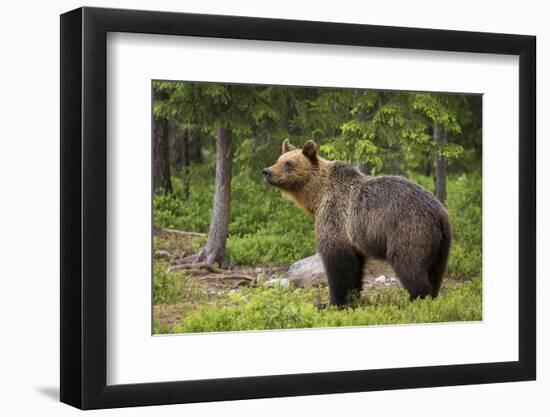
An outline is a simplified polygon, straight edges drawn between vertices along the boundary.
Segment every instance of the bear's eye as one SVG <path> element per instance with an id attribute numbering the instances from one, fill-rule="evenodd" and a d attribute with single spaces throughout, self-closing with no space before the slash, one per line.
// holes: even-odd
<path id="1" fill-rule="evenodd" d="M 292 163 L 289 161 L 287 161 L 284 163 L 284 167 L 286 171 L 291 171 L 292 169 Z"/>

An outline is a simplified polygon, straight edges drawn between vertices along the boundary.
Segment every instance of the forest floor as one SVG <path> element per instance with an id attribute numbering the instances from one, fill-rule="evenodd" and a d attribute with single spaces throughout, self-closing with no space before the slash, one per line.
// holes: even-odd
<path id="1" fill-rule="evenodd" d="M 207 238 L 204 234 L 164 229 L 158 229 L 154 231 L 155 292 L 153 309 L 154 333 L 169 333 L 257 329 L 268 328 L 317 327 L 326 326 L 420 322 L 481 320 L 481 282 L 472 284 L 469 280 L 444 280 L 441 297 L 433 301 L 445 299 L 445 294 L 450 293 L 449 300 L 443 306 L 429 307 L 408 302 L 405 292 L 387 264 L 370 261 L 364 277 L 363 291 L 357 308 L 343 314 L 332 309 L 317 313 L 315 305 L 328 303 L 328 288 L 324 286 L 295 289 L 284 278 L 289 266 L 240 266 L 230 265 L 223 269 L 202 264 L 194 264 L 194 257 Z M 269 309 L 280 303 L 270 316 L 258 318 L 258 311 L 251 311 L 264 302 Z M 455 294 L 455 289 L 466 285 L 465 292 Z M 243 306 L 248 306 L 248 314 Z"/>

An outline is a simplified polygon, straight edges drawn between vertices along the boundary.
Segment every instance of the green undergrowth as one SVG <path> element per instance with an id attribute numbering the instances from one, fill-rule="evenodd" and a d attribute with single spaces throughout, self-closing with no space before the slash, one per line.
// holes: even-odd
<path id="1" fill-rule="evenodd" d="M 272 287 L 258 286 L 227 295 L 232 301 L 232 305 L 202 307 L 190 313 L 173 328 L 174 333 L 219 332 L 246 330 L 255 330 L 355 326 L 468 321 L 478 321 L 482 319 L 481 301 L 482 287 L 480 278 L 464 284 L 444 289 L 438 298 L 410 301 L 405 291 L 400 288 L 380 288 L 363 291 L 356 307 L 341 309 L 330 307 L 319 309 L 316 304 L 327 301 L 326 289 L 315 288 L 295 289 L 291 287 Z"/>
<path id="2" fill-rule="evenodd" d="M 295 207 L 276 190 L 270 187 L 262 181 L 252 181 L 249 176 L 243 173 L 234 177 L 232 182 L 231 217 L 226 251 L 230 262 L 235 265 L 259 266 L 264 265 L 276 266 L 287 265 L 315 253 L 315 238 L 312 218 Z M 183 200 L 182 182 L 177 178 L 173 178 L 174 194 L 157 194 L 154 198 L 154 224 L 159 227 L 207 233 L 210 220 L 213 195 L 213 175 L 203 166 L 192 167 L 190 195 L 187 200 Z"/>
<path id="3" fill-rule="evenodd" d="M 203 296 L 202 288 L 198 285 L 185 274 L 181 272 L 168 272 L 167 267 L 163 262 L 154 261 L 153 282 L 153 304 L 169 304 L 200 300 Z"/>

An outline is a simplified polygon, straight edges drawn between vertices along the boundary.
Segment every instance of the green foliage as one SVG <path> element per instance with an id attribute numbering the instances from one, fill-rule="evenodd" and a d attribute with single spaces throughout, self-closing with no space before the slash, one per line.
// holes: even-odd
<path id="1" fill-rule="evenodd" d="M 440 123 L 447 132 L 453 136 L 460 136 L 463 132 L 463 126 L 469 126 L 472 120 L 472 99 L 465 95 L 430 93 L 375 91 L 371 90 L 335 90 L 327 89 L 319 91 L 317 97 L 301 102 L 300 112 L 292 121 L 291 125 L 310 134 L 321 142 L 321 149 L 330 159 L 338 159 L 361 164 L 369 169 L 372 174 L 381 173 L 404 173 L 413 168 L 418 168 L 418 155 L 442 156 L 449 161 L 459 160 L 466 149 L 459 143 L 452 141 L 446 145 L 436 145 L 432 138 L 434 122 Z"/>
<path id="2" fill-rule="evenodd" d="M 187 302 L 195 303 L 204 301 L 205 297 L 204 290 L 204 286 L 200 284 L 189 276 L 181 272 L 175 271 L 169 272 L 166 264 L 158 260 L 155 260 L 153 270 L 153 305 L 166 304 L 173 304 Z"/>
<path id="3" fill-rule="evenodd" d="M 174 303 L 180 299 L 184 292 L 184 288 L 179 282 L 182 278 L 182 274 L 170 273 L 167 270 L 167 265 L 159 261 L 155 261 L 153 271 L 153 300 L 155 304 L 162 303 Z"/>
<path id="4" fill-rule="evenodd" d="M 237 302 L 233 306 L 200 310 L 190 314 L 185 320 L 176 327 L 175 331 L 179 333 L 190 332 L 213 331 L 246 330 L 279 329 L 302 327 L 304 322 L 309 323 L 309 328 L 313 323 L 313 315 L 315 308 L 312 304 L 308 304 L 305 295 L 299 291 L 294 291 L 288 287 L 257 287 L 242 294 L 239 298 L 233 297 Z"/>
<path id="5" fill-rule="evenodd" d="M 189 314 L 173 330 L 178 333 L 276 329 L 372 325 L 464 321 L 477 321 L 482 319 L 481 301 L 482 293 L 481 279 L 477 279 L 459 287 L 450 288 L 435 299 L 427 299 L 410 302 L 404 290 L 395 288 L 370 289 L 364 293 L 357 308 L 339 309 L 332 307 L 320 310 L 313 304 L 318 290 L 313 288 L 295 289 L 288 287 L 256 287 L 245 291 L 237 297 L 232 297 L 234 305 L 226 306 L 202 308 Z"/>
<path id="6" fill-rule="evenodd" d="M 252 180 L 247 173 L 243 172 L 232 179 L 232 194 L 231 217 L 227 247 L 227 255 L 232 264 L 257 266 L 262 265 L 280 266 L 290 264 L 302 258 L 315 253 L 315 238 L 312 218 L 295 207 L 291 202 L 284 199 L 280 193 L 267 185 L 256 175 L 256 180 Z M 158 194 L 154 196 L 153 222 L 156 227 L 208 233 L 213 194 L 213 178 L 208 176 L 205 168 L 192 166 L 191 173 L 190 197 L 187 201 L 182 198 L 181 181 L 177 178 L 172 179 L 175 190 L 173 194 Z"/>
<path id="7" fill-rule="evenodd" d="M 269 226 L 255 234 L 248 234 L 243 236 L 229 237 L 227 248 L 227 253 L 231 262 L 238 265 L 270 265 L 275 266 L 288 265 L 298 260 L 311 255 L 315 253 L 314 239 L 310 236 L 305 237 L 300 235 L 294 231 L 283 235 L 279 234 L 268 228 Z"/>
<path id="8" fill-rule="evenodd" d="M 448 275 L 455 278 L 476 277 L 481 277 L 482 273 L 482 181 L 480 175 L 461 175 L 455 181 L 451 181 L 448 185 L 448 191 L 447 204 L 453 230 L 453 245 L 448 266 Z"/>
<path id="9" fill-rule="evenodd" d="M 153 224 L 159 227 L 207 233 L 210 223 L 214 189 L 214 184 L 212 179 L 214 175 L 213 170 L 207 165 L 193 166 L 190 171 L 192 182 L 188 199 L 183 200 L 183 186 L 180 178 L 172 177 L 173 194 L 168 194 L 158 193 L 153 196 Z"/>
<path id="10" fill-rule="evenodd" d="M 240 265 L 271 265 L 275 266 L 291 264 L 297 260 L 315 253 L 315 238 L 312 218 L 298 209 L 290 202 L 284 199 L 279 192 L 267 185 L 256 176 L 256 180 L 252 180 L 247 174 L 241 174 L 233 178 L 231 218 L 227 248 L 227 255 L 232 263 Z"/>
<path id="11" fill-rule="evenodd" d="M 213 135 L 219 127 L 224 127 L 230 130 L 235 136 L 249 135 L 257 125 L 265 121 L 280 119 L 279 109 L 272 104 L 273 89 L 269 87 L 212 83 L 192 83 L 156 81 L 153 85 L 154 90 L 167 92 L 168 96 L 166 100 L 153 102 L 153 112 L 158 117 L 178 120 L 179 123 L 199 125 L 203 131 Z"/>
<path id="12" fill-rule="evenodd" d="M 258 142 L 270 145 L 273 136 L 290 136 L 301 139 L 315 138 L 328 157 L 363 164 L 373 173 L 402 173 L 418 164 L 414 155 L 442 156 L 450 161 L 460 160 L 464 152 L 470 160 L 480 151 L 481 102 L 478 96 L 454 94 L 415 92 L 400 92 L 348 89 L 324 89 L 274 86 L 221 84 L 216 83 L 162 82 L 156 81 L 153 88 L 167 93 L 168 99 L 154 102 L 153 109 L 156 116 L 175 120 L 184 125 L 191 124 L 199 126 L 206 133 L 213 135 L 220 126 L 228 128 L 238 142 L 254 138 L 254 151 Z M 448 145 L 436 145 L 432 138 L 432 127 L 437 121 L 451 136 Z"/>
<path id="13" fill-rule="evenodd" d="M 455 135 L 460 134 L 462 130 L 459 120 L 461 108 L 466 102 L 466 96 L 458 94 L 444 94 L 422 93 L 415 93 L 409 96 L 412 100 L 412 108 L 421 112 L 430 120 L 434 122 L 438 122 L 442 124 L 446 131 Z"/>

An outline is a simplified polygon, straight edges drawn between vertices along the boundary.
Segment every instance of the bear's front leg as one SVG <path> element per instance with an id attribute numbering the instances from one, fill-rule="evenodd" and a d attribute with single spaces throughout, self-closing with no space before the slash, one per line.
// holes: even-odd
<path id="1" fill-rule="evenodd" d="M 358 256 L 353 249 L 342 246 L 331 245 L 330 247 L 325 247 L 319 248 L 320 255 L 327 275 L 329 285 L 330 301 L 330 305 L 344 306 L 350 303 L 353 292 L 360 292 L 362 285 L 362 264 L 361 257 Z"/>

